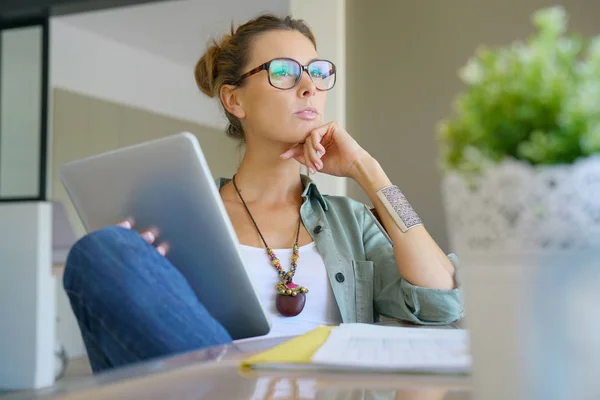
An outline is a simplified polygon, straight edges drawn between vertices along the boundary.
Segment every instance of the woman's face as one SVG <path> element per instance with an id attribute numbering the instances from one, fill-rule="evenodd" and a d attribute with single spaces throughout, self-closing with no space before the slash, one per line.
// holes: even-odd
<path id="1" fill-rule="evenodd" d="M 244 79 L 238 90 L 238 99 L 243 115 L 241 119 L 247 141 L 251 141 L 253 136 L 259 136 L 264 139 L 291 145 L 302 142 L 313 129 L 323 125 L 323 117 L 326 99 L 326 91 L 318 90 L 306 71 L 302 72 L 300 80 L 293 88 L 285 90 L 278 89 L 269 83 L 269 71 L 263 70 Z M 249 61 L 243 71 L 245 73 L 275 58 L 291 58 L 304 66 L 318 57 L 316 50 L 310 40 L 298 31 L 277 30 L 262 34 L 253 42 Z M 275 73 L 279 67 L 279 75 L 271 73 L 272 81 L 277 84 L 276 77 L 286 75 L 286 66 L 280 63 L 270 69 Z"/>

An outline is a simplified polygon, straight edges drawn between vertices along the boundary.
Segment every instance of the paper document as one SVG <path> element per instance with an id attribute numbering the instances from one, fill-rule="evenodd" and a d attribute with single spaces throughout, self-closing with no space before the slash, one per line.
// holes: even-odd
<path id="1" fill-rule="evenodd" d="M 465 330 L 400 327 L 353 323 L 332 327 L 321 327 L 264 352 L 252 356 L 242 362 L 243 367 L 266 369 L 315 369 L 337 371 L 411 372 L 420 373 L 444 373 L 461 374 L 469 372 L 471 364 L 469 349 L 468 334 Z"/>
<path id="2" fill-rule="evenodd" d="M 325 343 L 313 354 L 311 362 L 322 366 L 339 367 L 344 367 L 348 369 L 363 369 L 383 371 L 402 371 L 450 373 L 465 373 L 469 371 L 471 363 L 467 331 L 452 329 L 441 329 L 409 328 L 360 324 L 343 324 L 331 331 Z"/>

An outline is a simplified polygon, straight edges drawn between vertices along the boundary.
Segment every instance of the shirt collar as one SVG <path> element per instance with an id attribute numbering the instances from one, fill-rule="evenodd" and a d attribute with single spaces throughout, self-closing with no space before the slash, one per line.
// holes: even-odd
<path id="1" fill-rule="evenodd" d="M 319 202 L 325 211 L 329 210 L 328 209 L 328 205 L 323 196 L 318 189 L 316 183 L 314 183 L 310 177 L 306 175 L 301 175 L 301 179 L 304 187 L 304 191 L 301 196 L 305 199 L 310 196 L 314 196 Z"/>
<path id="2" fill-rule="evenodd" d="M 301 179 L 304 189 L 301 197 L 305 198 L 315 197 L 319 202 L 325 211 L 329 210 L 328 209 L 328 205 L 323 196 L 319 191 L 315 182 L 314 183 L 309 176 L 301 174 Z M 226 178 L 222 177 L 217 179 L 218 188 L 220 188 L 231 181 L 231 178 Z"/>

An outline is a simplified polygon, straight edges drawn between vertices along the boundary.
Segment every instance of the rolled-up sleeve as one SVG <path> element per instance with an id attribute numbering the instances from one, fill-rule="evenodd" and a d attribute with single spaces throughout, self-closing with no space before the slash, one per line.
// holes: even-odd
<path id="1" fill-rule="evenodd" d="M 413 285 L 402 277 L 397 266 L 391 241 L 366 207 L 363 222 L 363 240 L 366 259 L 373 262 L 374 273 L 373 288 L 374 309 L 378 315 L 424 325 L 440 325 L 449 324 L 461 319 L 464 314 L 463 300 L 461 288 L 446 290 L 426 288 Z M 459 266 L 459 261 L 455 254 L 449 254 L 448 257 L 454 266 L 458 276 Z"/>

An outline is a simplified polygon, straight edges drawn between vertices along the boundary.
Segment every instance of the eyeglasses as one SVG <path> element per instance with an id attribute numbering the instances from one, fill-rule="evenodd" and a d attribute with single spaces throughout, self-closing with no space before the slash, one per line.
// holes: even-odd
<path id="1" fill-rule="evenodd" d="M 268 70 L 268 77 L 270 85 L 278 89 L 285 90 L 291 89 L 299 83 L 303 72 L 306 71 L 318 90 L 325 91 L 332 89 L 334 87 L 336 79 L 336 67 L 331 61 L 317 59 L 311 61 L 306 67 L 295 60 L 288 58 L 276 58 L 261 65 L 240 76 L 240 78 L 234 83 L 237 85 L 244 79 L 264 70 Z"/>

